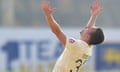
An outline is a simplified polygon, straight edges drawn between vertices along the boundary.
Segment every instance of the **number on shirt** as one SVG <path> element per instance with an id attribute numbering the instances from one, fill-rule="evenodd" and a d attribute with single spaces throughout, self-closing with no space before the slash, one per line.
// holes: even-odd
<path id="1" fill-rule="evenodd" d="M 80 68 L 80 67 L 82 64 L 82 60 L 80 59 L 79 59 L 74 62 L 80 64 L 77 66 L 76 67 L 77 70 L 75 71 L 78 72 Z M 72 70 L 69 71 L 72 72 Z"/>
<path id="2" fill-rule="evenodd" d="M 82 65 L 82 61 L 83 60 L 80 59 L 76 60 L 76 63 L 79 63 L 78 67 L 77 65 L 76 68 L 77 68 L 76 72 L 78 72 L 81 65 Z"/>

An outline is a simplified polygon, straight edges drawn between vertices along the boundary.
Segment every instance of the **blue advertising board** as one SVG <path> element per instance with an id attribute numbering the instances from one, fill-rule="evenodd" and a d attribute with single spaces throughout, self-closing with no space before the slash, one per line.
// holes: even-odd
<path id="1" fill-rule="evenodd" d="M 96 49 L 95 53 L 96 51 L 95 55 L 96 53 L 96 58 L 95 59 L 96 63 L 94 64 L 96 64 L 95 68 L 97 71 L 104 70 L 111 70 L 118 69 L 116 70 L 120 69 L 120 43 L 106 43 L 104 44 L 98 45 L 96 48 Z"/>
<path id="2" fill-rule="evenodd" d="M 0 38 L 0 72 L 5 72 L 9 71 L 14 72 L 29 72 L 29 69 L 32 72 L 45 72 L 52 71 L 52 70 L 54 66 L 55 62 L 58 58 L 64 49 L 62 44 L 58 41 L 54 35 L 50 35 L 52 34 L 46 29 L 36 30 L 31 29 L 29 30 L 16 29 L 18 30 L 0 30 L 0 34 L 2 35 Z"/>

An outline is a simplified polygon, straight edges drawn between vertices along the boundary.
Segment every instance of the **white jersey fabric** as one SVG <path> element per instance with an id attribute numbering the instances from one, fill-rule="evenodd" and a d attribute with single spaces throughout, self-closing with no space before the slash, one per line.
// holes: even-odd
<path id="1" fill-rule="evenodd" d="M 79 72 L 81 67 L 82 67 L 83 64 L 87 61 L 89 56 L 91 56 L 92 52 L 92 48 L 89 48 L 92 46 L 90 46 L 85 42 L 81 40 L 77 40 L 73 38 L 68 38 L 67 37 L 66 42 L 65 48 L 63 52 L 57 61 L 53 70 L 53 72 Z"/>

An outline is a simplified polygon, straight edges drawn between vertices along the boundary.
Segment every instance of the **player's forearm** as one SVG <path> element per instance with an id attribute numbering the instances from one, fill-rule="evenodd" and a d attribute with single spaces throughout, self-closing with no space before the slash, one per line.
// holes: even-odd
<path id="1" fill-rule="evenodd" d="M 52 32 L 57 33 L 58 33 L 62 30 L 61 29 L 58 23 L 57 23 L 52 15 L 46 14 L 46 18 L 49 25 L 52 31 Z"/>
<path id="2" fill-rule="evenodd" d="M 97 16 L 91 16 L 88 22 L 87 27 L 91 27 L 95 26 L 95 21 L 96 23 Z"/>

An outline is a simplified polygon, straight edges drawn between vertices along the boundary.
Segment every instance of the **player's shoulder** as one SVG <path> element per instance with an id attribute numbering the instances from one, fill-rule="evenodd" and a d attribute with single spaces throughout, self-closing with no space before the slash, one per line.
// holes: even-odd
<path id="1" fill-rule="evenodd" d="M 67 37 L 67 41 L 70 43 L 75 43 L 76 41 L 76 39 L 72 37 Z"/>
<path id="2" fill-rule="evenodd" d="M 81 43 L 85 43 L 83 40 L 77 39 L 73 37 L 67 37 L 67 41 L 70 43 L 80 42 Z"/>

